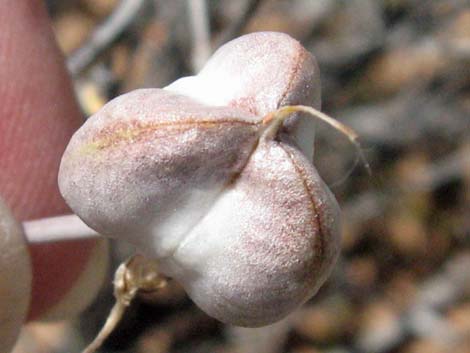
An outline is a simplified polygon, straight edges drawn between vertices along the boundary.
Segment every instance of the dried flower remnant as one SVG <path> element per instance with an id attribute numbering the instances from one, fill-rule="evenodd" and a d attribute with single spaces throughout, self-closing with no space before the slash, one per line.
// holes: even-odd
<path id="1" fill-rule="evenodd" d="M 131 303 L 134 298 L 140 293 L 144 293 L 151 294 L 166 286 L 167 282 L 166 278 L 158 274 L 158 270 L 155 262 L 150 261 L 139 255 L 136 255 L 131 258 L 119 266 L 115 274 L 114 283 L 114 294 L 116 302 L 107 319 L 105 324 L 96 337 L 85 349 L 82 353 L 93 353 L 98 350 L 109 335 L 114 329 L 124 314 L 126 309 Z"/>

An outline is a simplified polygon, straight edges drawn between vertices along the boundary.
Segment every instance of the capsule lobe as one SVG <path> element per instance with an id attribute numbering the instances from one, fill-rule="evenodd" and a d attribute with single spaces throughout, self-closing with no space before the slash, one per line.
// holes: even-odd
<path id="1" fill-rule="evenodd" d="M 148 89 L 134 91 L 112 100 L 99 112 L 90 118 L 73 137 L 63 156 L 59 174 L 59 186 L 62 194 L 69 205 L 89 226 L 104 234 L 124 239 L 145 249 L 152 256 L 163 257 L 172 253 L 180 240 L 207 211 L 223 188 L 233 177 L 241 171 L 257 141 L 259 128 L 254 116 L 238 109 L 229 107 L 208 107 L 189 98 L 159 89 Z"/>
<path id="2" fill-rule="evenodd" d="M 241 326 L 253 327 L 269 324 L 281 319 L 312 296 L 324 282 L 331 271 L 339 252 L 339 208 L 334 198 L 322 181 L 314 168 L 295 146 L 285 141 L 261 141 L 241 174 L 219 197 L 210 210 L 183 241 L 167 266 L 170 273 L 180 280 L 193 300 L 210 315 L 224 322 Z"/>

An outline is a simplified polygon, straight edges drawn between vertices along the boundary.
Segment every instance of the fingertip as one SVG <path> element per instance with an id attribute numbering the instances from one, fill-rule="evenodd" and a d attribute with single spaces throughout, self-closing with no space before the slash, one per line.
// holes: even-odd
<path id="1" fill-rule="evenodd" d="M 64 64 L 64 59 L 56 44 L 50 22 L 43 1 L 33 0 L 17 0 L 13 1 L 0 1 L 0 180 L 0 193 L 5 199 L 15 217 L 21 221 L 62 214 L 70 212 L 59 192 L 57 184 L 57 175 L 62 154 L 72 134 L 81 125 L 82 117 L 75 99 L 70 79 Z M 94 252 L 98 247 L 94 239 L 67 243 L 45 244 L 30 246 L 31 261 L 33 268 L 32 300 L 29 317 L 36 318 L 58 303 L 81 277 Z"/>
<path id="2" fill-rule="evenodd" d="M 30 246 L 33 268 L 32 302 L 28 314 L 28 321 L 39 319 L 61 319 L 74 317 L 84 310 L 95 298 L 102 286 L 107 275 L 109 264 L 109 250 L 107 240 L 103 239 L 97 241 L 72 241 L 67 243 L 45 244 L 34 245 Z M 68 275 L 60 281 L 56 281 L 56 277 L 62 277 L 65 271 Z M 48 253 L 54 253 L 53 258 L 47 257 Z M 82 259 L 86 258 L 85 264 Z"/>

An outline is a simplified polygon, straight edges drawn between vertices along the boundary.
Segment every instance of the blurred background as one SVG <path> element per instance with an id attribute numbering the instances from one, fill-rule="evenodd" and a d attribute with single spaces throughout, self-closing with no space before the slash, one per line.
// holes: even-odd
<path id="1" fill-rule="evenodd" d="M 317 295 L 289 318 L 273 326 L 252 330 L 228 327 L 207 316 L 194 305 L 176 283 L 172 283 L 151 300 L 141 298 L 132 305 L 122 322 L 103 347 L 101 352 L 146 353 L 196 353 L 200 352 L 231 353 L 413 353 L 470 353 L 470 2 L 466 0 L 209 0 L 47 0 L 59 44 L 65 54 L 84 116 L 91 115 L 110 99 L 129 90 L 145 87 L 162 87 L 182 76 L 196 73 L 215 49 L 227 41 L 245 33 L 269 30 L 285 32 L 297 39 L 317 58 L 321 70 L 323 106 L 325 112 L 354 128 L 359 135 L 373 174 L 369 176 L 362 165 L 356 165 L 356 152 L 340 134 L 319 124 L 315 149 L 315 164 L 337 198 L 343 212 L 342 256 L 333 274 Z M 110 271 L 108 285 L 87 312 L 75 322 L 35 323 L 25 329 L 15 353 L 78 353 L 94 336 L 104 321 L 114 301 L 111 288 L 112 271 L 133 251 L 125 245 L 113 243 L 113 265 Z"/>

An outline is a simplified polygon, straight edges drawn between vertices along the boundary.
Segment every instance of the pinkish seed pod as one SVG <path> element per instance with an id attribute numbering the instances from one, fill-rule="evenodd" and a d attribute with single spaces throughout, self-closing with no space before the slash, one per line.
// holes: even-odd
<path id="1" fill-rule="evenodd" d="M 314 85 L 318 79 L 317 70 L 312 57 L 295 41 L 286 35 L 275 33 L 259 33 L 241 37 L 219 49 L 199 75 L 178 81 L 163 90 L 156 89 L 135 91 L 114 99 L 87 121 L 72 139 L 63 157 L 59 175 L 60 190 L 71 208 L 91 227 L 101 233 L 127 240 L 158 262 L 163 273 L 180 281 L 194 301 L 209 314 L 224 322 L 242 326 L 261 326 L 279 320 L 312 296 L 326 279 L 338 255 L 339 233 L 339 210 L 334 198 L 302 151 L 309 149 L 313 142 L 312 130 L 298 129 L 304 119 L 292 119 L 278 126 L 263 117 L 285 104 L 306 103 L 320 91 Z"/>

